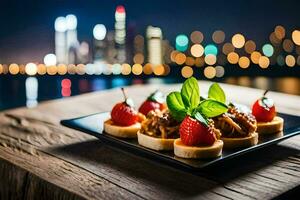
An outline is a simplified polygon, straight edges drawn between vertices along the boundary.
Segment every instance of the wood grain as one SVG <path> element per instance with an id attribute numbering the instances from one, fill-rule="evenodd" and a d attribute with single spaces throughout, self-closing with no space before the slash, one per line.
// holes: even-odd
<path id="1" fill-rule="evenodd" d="M 53 199 L 177 199 L 188 198 L 211 199 L 270 199 L 299 186 L 300 181 L 300 136 L 294 137 L 270 148 L 261 150 L 257 153 L 251 153 L 219 166 L 197 173 L 183 172 L 111 147 L 107 146 L 96 139 L 80 132 L 58 125 L 61 119 L 71 118 L 98 112 L 110 110 L 114 103 L 120 101 L 121 95 L 119 89 L 113 89 L 108 91 L 92 93 L 64 99 L 46 102 L 33 109 L 20 108 L 0 113 L 0 172 L 2 179 L 0 183 L 0 199 L 38 199 L 42 196 Z M 229 100 L 250 105 L 263 92 L 260 90 L 222 84 L 227 93 L 230 94 Z M 128 95 L 132 97 L 138 106 L 148 94 L 158 88 L 166 93 L 175 89 L 179 90 L 180 85 L 153 85 L 139 86 L 126 88 Z M 268 94 L 275 100 L 279 111 L 299 115 L 300 111 L 299 103 L 300 97 L 272 92 Z M 209 85 L 209 82 L 200 82 L 202 95 L 206 92 Z"/>

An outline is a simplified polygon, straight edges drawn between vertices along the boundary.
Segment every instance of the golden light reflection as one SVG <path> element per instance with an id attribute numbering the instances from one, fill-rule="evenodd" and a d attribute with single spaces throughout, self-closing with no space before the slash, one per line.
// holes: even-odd
<path id="1" fill-rule="evenodd" d="M 231 43 L 225 43 L 222 48 L 222 50 L 223 54 L 227 55 L 231 52 L 234 52 L 235 48 Z"/>
<path id="2" fill-rule="evenodd" d="M 203 32 L 197 31 L 193 31 L 190 36 L 191 41 L 194 43 L 201 43 L 203 41 L 204 37 L 202 33 Z"/>
<path id="3" fill-rule="evenodd" d="M 214 32 L 212 36 L 213 41 L 217 44 L 220 44 L 224 42 L 225 38 L 225 34 L 222 30 L 218 30 Z"/>
<path id="4" fill-rule="evenodd" d="M 209 55 L 206 55 L 204 59 L 206 64 L 210 65 L 214 65 L 215 64 L 217 59 L 216 56 L 212 54 L 207 54 Z"/>
<path id="5" fill-rule="evenodd" d="M 209 79 L 211 79 L 215 77 L 216 75 L 216 71 L 214 67 L 210 66 L 209 66 L 205 68 L 204 71 L 204 76 Z"/>
<path id="6" fill-rule="evenodd" d="M 242 68 L 248 68 L 250 65 L 250 61 L 248 57 L 243 56 L 242 58 L 241 56 L 238 62 L 239 66 Z"/>
<path id="7" fill-rule="evenodd" d="M 57 67 L 57 71 L 59 75 L 65 75 L 67 72 L 67 66 L 63 64 L 59 64 Z M 39 72 L 39 68 L 38 66 L 38 70 Z"/>
<path id="8" fill-rule="evenodd" d="M 239 60 L 239 55 L 237 53 L 233 52 L 232 52 L 227 55 L 227 59 L 230 64 L 237 64 Z"/>
<path id="9" fill-rule="evenodd" d="M 292 37 L 293 41 L 296 45 L 300 45 L 300 31 L 298 30 L 294 30 L 292 33 Z"/>
<path id="10" fill-rule="evenodd" d="M 121 71 L 122 75 L 129 75 L 131 72 L 131 66 L 129 64 L 125 63 L 121 65 Z"/>
<path id="11" fill-rule="evenodd" d="M 245 37 L 241 34 L 235 34 L 232 38 L 232 43 L 235 48 L 242 48 L 244 46 L 245 42 Z"/>
<path id="12" fill-rule="evenodd" d="M 249 54 L 250 54 L 256 50 L 256 45 L 254 41 L 250 40 L 248 40 L 245 44 L 245 51 Z"/>
<path id="13" fill-rule="evenodd" d="M 57 72 L 57 67 L 54 65 L 50 66 L 48 66 L 46 67 L 47 71 L 47 74 L 50 75 L 55 75 Z"/>
<path id="14" fill-rule="evenodd" d="M 82 75 L 85 74 L 85 65 L 83 64 L 78 64 L 76 67 L 76 72 L 78 75 Z"/>
<path id="15" fill-rule="evenodd" d="M 37 73 L 40 75 L 45 75 L 47 71 L 46 70 L 46 66 L 43 64 L 38 64 L 37 69 Z"/>
<path id="16" fill-rule="evenodd" d="M 19 66 L 15 63 L 11 64 L 9 66 L 9 73 L 13 75 L 15 75 L 19 73 Z"/>
<path id="17" fill-rule="evenodd" d="M 162 65 L 158 65 L 156 66 L 155 66 L 153 71 L 155 75 L 160 76 L 164 74 L 165 72 L 165 67 Z"/>
<path id="18" fill-rule="evenodd" d="M 148 75 L 152 74 L 153 70 L 152 72 L 152 65 L 150 63 L 146 63 L 148 64 L 145 64 L 143 70 L 144 74 Z"/>
<path id="19" fill-rule="evenodd" d="M 258 63 L 261 68 L 268 68 L 268 67 L 270 63 L 270 62 L 269 58 L 265 56 L 261 56 L 259 59 L 259 63 Z"/>
<path id="20" fill-rule="evenodd" d="M 181 65 L 185 63 L 186 59 L 186 55 L 182 53 L 178 53 L 175 57 L 175 62 L 179 65 Z"/>
<path id="21" fill-rule="evenodd" d="M 204 49 L 202 45 L 198 44 L 194 44 L 191 48 L 191 54 L 195 57 L 201 57 L 203 55 L 204 51 Z"/>
<path id="22" fill-rule="evenodd" d="M 135 75 L 139 75 L 143 72 L 143 68 L 141 64 L 134 64 L 132 67 L 132 73 Z"/>
<path id="23" fill-rule="evenodd" d="M 69 64 L 68 67 L 68 73 L 72 75 L 76 73 L 76 66 L 73 64 Z"/>
<path id="24" fill-rule="evenodd" d="M 262 56 L 260 52 L 255 51 L 251 54 L 251 58 L 250 56 L 252 62 L 255 64 L 258 64 L 259 62 L 259 58 Z"/>
<path id="25" fill-rule="evenodd" d="M 25 70 L 25 65 L 21 64 L 19 66 L 19 73 L 23 75 L 26 73 Z"/>
<path id="26" fill-rule="evenodd" d="M 299 65 L 300 67 L 300 56 L 298 56 L 297 59 L 297 65 Z"/>
<path id="27" fill-rule="evenodd" d="M 290 67 L 294 67 L 296 63 L 295 57 L 291 55 L 287 55 L 285 59 L 286 65 Z"/>
<path id="28" fill-rule="evenodd" d="M 3 71 L 3 66 L 4 65 L 0 64 L 0 74 L 2 74 L 4 70 Z"/>
<path id="29" fill-rule="evenodd" d="M 188 78 L 192 76 L 193 74 L 193 69 L 189 66 L 185 66 L 181 69 L 181 73 L 184 78 Z"/>
<path id="30" fill-rule="evenodd" d="M 170 58 L 172 62 L 176 62 L 176 56 L 179 52 L 175 50 L 173 50 L 170 55 Z"/>

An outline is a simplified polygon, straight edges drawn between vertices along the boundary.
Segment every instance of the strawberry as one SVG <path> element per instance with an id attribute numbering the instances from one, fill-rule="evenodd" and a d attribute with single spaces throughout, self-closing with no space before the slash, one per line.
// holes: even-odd
<path id="1" fill-rule="evenodd" d="M 179 129 L 180 136 L 181 140 L 185 145 L 189 146 L 206 145 L 211 146 L 216 141 L 216 137 L 212 128 L 195 119 L 190 116 L 186 116 L 182 122 Z"/>
<path id="2" fill-rule="evenodd" d="M 276 111 L 273 100 L 269 98 L 265 97 L 265 96 L 268 91 L 266 91 L 263 96 L 263 97 L 257 100 L 253 105 L 252 109 L 252 113 L 255 117 L 258 122 L 269 122 L 273 120 L 276 115 Z"/>
<path id="3" fill-rule="evenodd" d="M 125 100 L 124 102 L 117 103 L 113 108 L 111 112 L 111 118 L 113 122 L 117 125 L 122 126 L 129 126 L 134 124 L 138 122 L 139 120 L 139 116 L 137 112 L 133 107 L 133 103 L 132 100 L 127 98 L 125 94 L 123 87 L 122 89 Z"/>
<path id="4" fill-rule="evenodd" d="M 147 99 L 147 100 L 143 102 L 139 109 L 139 112 L 145 115 L 147 115 L 150 111 L 155 110 L 157 109 L 162 110 L 166 109 L 166 106 L 164 102 L 163 104 L 164 99 L 163 98 L 163 94 L 161 92 L 157 91 L 156 91 L 150 95 Z"/>

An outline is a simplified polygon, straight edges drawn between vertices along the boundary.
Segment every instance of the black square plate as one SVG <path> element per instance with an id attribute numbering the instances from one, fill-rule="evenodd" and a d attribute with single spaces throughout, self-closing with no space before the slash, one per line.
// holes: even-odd
<path id="1" fill-rule="evenodd" d="M 141 155 L 141 156 L 156 160 L 175 167 L 182 167 L 192 169 L 199 169 L 215 164 L 219 163 L 234 157 L 239 156 L 248 152 L 256 150 L 270 145 L 291 137 L 300 133 L 300 117 L 284 114 L 277 114 L 284 119 L 284 131 L 280 133 L 271 135 L 263 138 L 259 138 L 259 143 L 255 146 L 247 148 L 230 150 L 224 149 L 223 150 L 222 156 L 218 158 L 201 160 L 199 159 L 184 159 L 176 157 L 172 151 L 166 152 L 160 152 L 156 151 L 143 147 L 138 144 L 137 139 L 122 139 L 103 133 L 103 122 L 108 119 L 110 115 L 108 111 L 103 113 L 100 113 L 67 120 L 62 120 L 60 124 L 86 133 L 94 136 L 98 138 L 102 141 L 106 143 L 115 147 Z"/>

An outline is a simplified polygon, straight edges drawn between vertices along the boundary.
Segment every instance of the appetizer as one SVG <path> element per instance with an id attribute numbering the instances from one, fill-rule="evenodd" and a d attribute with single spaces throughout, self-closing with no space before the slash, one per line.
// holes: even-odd
<path id="1" fill-rule="evenodd" d="M 157 90 L 149 96 L 141 105 L 138 111 L 146 116 L 151 111 L 156 110 L 160 110 L 162 111 L 166 109 L 166 104 L 164 102 L 164 95 L 159 91 Z"/>
<path id="2" fill-rule="evenodd" d="M 116 104 L 113 108 L 111 112 L 111 118 L 104 122 L 104 131 L 107 133 L 117 137 L 124 138 L 135 138 L 137 137 L 137 133 L 141 127 L 141 123 L 140 122 L 144 119 L 144 115 L 143 115 L 139 113 L 134 109 L 133 102 L 130 98 L 127 98 L 123 88 L 122 87 L 122 91 L 124 96 L 124 101 Z"/>
<path id="3" fill-rule="evenodd" d="M 283 118 L 276 116 L 276 109 L 274 103 L 274 101 L 270 98 L 266 97 L 268 90 L 263 94 L 263 97 L 255 101 L 252 108 L 252 113 L 255 117 L 258 123 L 257 124 L 257 132 L 260 134 L 265 134 L 276 133 L 282 131 L 284 122 Z"/>
<path id="4" fill-rule="evenodd" d="M 161 111 L 157 109 L 151 111 L 147 114 L 147 118 L 142 122 L 140 131 L 138 133 L 138 143 L 143 146 L 154 150 L 160 151 L 169 150 L 173 150 L 173 144 L 175 139 L 179 137 L 179 132 L 178 134 L 179 126 L 179 122 L 174 119 L 167 110 Z"/>
<path id="5" fill-rule="evenodd" d="M 218 116 L 211 118 L 213 119 L 215 128 L 219 129 L 221 135 L 221 139 L 224 143 L 224 148 L 239 148 L 252 146 L 258 144 L 258 134 L 256 131 L 257 127 L 255 118 L 250 112 L 246 112 L 242 109 L 240 109 L 231 103 L 230 103 L 226 112 Z M 216 83 L 215 83 L 210 86 L 208 94 L 208 99 L 213 99 L 221 103 L 226 104 L 226 97 L 224 92 L 222 88 Z"/>
<path id="6" fill-rule="evenodd" d="M 213 158 L 221 156 L 223 144 L 222 140 L 219 140 L 219 132 L 216 128 L 215 130 L 213 121 L 209 118 L 217 116 L 227 111 L 227 106 L 217 101 L 211 99 L 200 101 L 199 87 L 196 79 L 192 77 L 185 81 L 180 92 L 171 92 L 167 97 L 167 105 L 170 113 L 176 120 L 181 122 L 179 129 L 180 138 L 176 139 L 174 142 L 174 154 L 179 157 L 184 158 Z"/>

